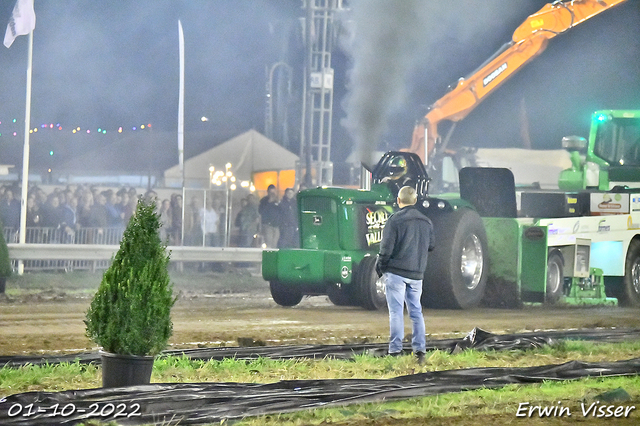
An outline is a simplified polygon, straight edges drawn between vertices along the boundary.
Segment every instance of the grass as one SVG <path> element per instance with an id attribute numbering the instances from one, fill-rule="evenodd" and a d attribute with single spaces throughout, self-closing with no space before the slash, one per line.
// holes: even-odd
<path id="1" fill-rule="evenodd" d="M 455 424 L 479 425 L 478 416 L 504 416 L 512 420 L 517 420 L 515 415 L 520 403 L 528 402 L 532 405 L 555 406 L 561 401 L 563 407 L 569 407 L 575 417 L 581 417 L 580 402 L 585 401 L 588 405 L 599 394 L 620 388 L 626 389 L 633 401 L 640 402 L 640 377 L 619 377 L 603 379 L 582 379 L 574 381 L 560 382 L 549 381 L 525 386 L 519 385 L 510 385 L 497 389 L 485 389 L 381 403 L 356 404 L 342 407 L 275 415 L 267 415 L 244 419 L 233 424 L 237 426 L 275 425 L 288 426 L 331 424 L 379 424 L 385 424 L 391 419 L 400 421 L 396 424 L 404 424 L 411 419 L 418 419 L 420 424 L 434 424 L 435 420 L 446 418 L 456 419 Z M 520 424 L 528 424 L 526 419 Z M 602 418 L 595 421 L 602 422 Z"/>
<path id="2" fill-rule="evenodd" d="M 422 367 L 417 365 L 411 356 L 395 357 L 374 357 L 366 355 L 357 355 L 351 360 L 326 359 L 322 360 L 303 359 L 277 360 L 263 358 L 247 361 L 228 359 L 220 361 L 191 360 L 185 357 L 160 357 L 154 364 L 152 381 L 161 383 L 218 382 L 270 383 L 282 380 L 311 379 L 389 378 L 421 372 L 480 367 L 522 367 L 561 363 L 571 360 L 596 362 L 637 357 L 640 352 L 640 341 L 601 344 L 578 341 L 565 341 L 536 350 L 516 351 L 481 351 L 468 350 L 452 355 L 444 351 L 433 351 L 428 354 L 426 364 Z M 0 396 L 29 391 L 56 391 L 73 389 L 101 387 L 100 367 L 82 364 L 76 362 L 41 366 L 28 365 L 20 368 L 0 368 Z"/>
<path id="3" fill-rule="evenodd" d="M 248 361 L 228 359 L 220 361 L 189 360 L 185 357 L 162 357 L 155 361 L 152 381 L 165 383 L 216 382 L 272 383 L 282 380 L 308 379 L 388 378 L 420 372 L 479 367 L 520 367 L 560 363 L 573 359 L 591 362 L 634 358 L 640 354 L 640 341 L 601 344 L 581 341 L 563 341 L 536 350 L 498 351 L 481 352 L 469 350 L 453 355 L 443 351 L 435 351 L 428 354 L 426 365 L 419 367 L 411 356 L 395 357 L 373 357 L 366 355 L 355 356 L 352 360 L 314 359 L 275 360 L 264 358 Z M 602 379 L 586 379 L 564 382 L 548 382 L 523 386 L 508 386 L 494 390 L 487 389 L 382 403 L 359 404 L 342 407 L 244 419 L 235 424 L 251 426 L 261 424 L 294 425 L 367 421 L 387 421 L 391 419 L 430 419 L 460 416 L 491 415 L 507 415 L 514 417 L 520 402 L 542 405 L 553 405 L 559 401 L 578 413 L 581 400 L 589 400 L 600 393 L 621 387 L 629 393 L 633 401 L 640 401 L 640 377 L 617 377 Z M 101 367 L 76 363 L 39 366 L 28 365 L 17 369 L 5 367 L 0 370 L 0 396 L 30 391 L 60 391 L 70 389 L 96 388 L 101 386 Z"/>
<path id="4" fill-rule="evenodd" d="M 35 391 L 60 391 L 72 389 L 79 389 L 97 387 L 101 387 L 101 371 L 100 367 L 92 364 L 82 364 L 75 362 L 40 366 L 28 365 L 18 368 L 13 368 L 3 367 L 0 371 L 0 397 L 11 394 Z"/>

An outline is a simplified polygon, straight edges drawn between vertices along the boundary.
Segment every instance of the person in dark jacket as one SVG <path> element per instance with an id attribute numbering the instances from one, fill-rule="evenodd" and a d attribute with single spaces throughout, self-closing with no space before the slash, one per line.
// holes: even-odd
<path id="1" fill-rule="evenodd" d="M 261 232 L 264 238 L 264 242 L 268 248 L 276 248 L 278 243 L 279 235 L 280 216 L 281 214 L 278 204 L 278 198 L 276 186 L 272 184 L 270 184 L 267 189 L 267 195 L 260 200 L 259 207 L 259 212 L 261 216 Z"/>
<path id="2" fill-rule="evenodd" d="M 239 228 L 239 247 L 251 247 L 254 242 L 254 237 L 259 232 L 260 222 L 260 215 L 258 211 L 258 207 L 256 198 L 253 194 L 249 194 L 246 198 L 241 201 L 242 208 L 236 216 L 235 222 L 235 226 Z"/>
<path id="3" fill-rule="evenodd" d="M 375 270 L 384 282 L 389 313 L 390 330 L 389 355 L 395 356 L 402 353 L 402 342 L 404 334 L 404 305 L 406 304 L 412 323 L 412 349 L 420 364 L 424 362 L 426 341 L 425 326 L 421 303 L 422 281 L 427 264 L 428 252 L 433 250 L 434 246 L 433 226 L 431 220 L 415 208 L 417 193 L 413 187 L 405 186 L 398 191 L 397 203 L 400 209 L 389 217 L 383 229 L 383 234 Z"/>
<path id="4" fill-rule="evenodd" d="M 0 198 L 0 217 L 3 227 L 12 228 L 13 232 L 17 232 L 20 225 L 21 204 L 20 200 L 14 198 L 14 190 L 7 188 L 1 200 Z"/>
<path id="5" fill-rule="evenodd" d="M 294 248 L 299 247 L 298 226 L 298 219 L 297 202 L 293 188 L 287 188 L 283 197 L 279 204 L 281 212 L 280 225 L 280 233 L 278 243 L 278 248 Z"/>

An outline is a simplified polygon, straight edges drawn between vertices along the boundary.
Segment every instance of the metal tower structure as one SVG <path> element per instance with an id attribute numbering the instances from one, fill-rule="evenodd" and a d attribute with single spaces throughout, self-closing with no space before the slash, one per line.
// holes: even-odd
<path id="1" fill-rule="evenodd" d="M 334 17 L 335 13 L 342 10 L 342 0 L 302 0 L 306 15 L 304 23 L 304 32 L 307 58 L 305 62 L 301 135 L 300 156 L 302 163 L 298 174 L 301 182 L 308 186 L 332 185 L 333 177 L 333 165 L 330 159 L 333 99 L 333 70 L 331 66 L 331 54 L 336 32 Z"/>

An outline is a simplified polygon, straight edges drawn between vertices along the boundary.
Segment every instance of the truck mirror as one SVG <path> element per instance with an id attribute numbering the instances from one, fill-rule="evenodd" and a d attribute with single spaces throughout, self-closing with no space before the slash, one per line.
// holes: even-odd
<path id="1" fill-rule="evenodd" d="M 584 151 L 587 145 L 587 140 L 583 137 L 573 135 L 571 136 L 566 136 L 562 138 L 562 148 L 568 151 Z"/>

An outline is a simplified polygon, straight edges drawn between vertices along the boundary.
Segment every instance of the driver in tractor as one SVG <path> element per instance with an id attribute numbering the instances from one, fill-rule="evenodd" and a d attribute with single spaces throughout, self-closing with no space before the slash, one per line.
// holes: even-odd
<path id="1" fill-rule="evenodd" d="M 394 194 L 397 194 L 402 186 L 410 186 L 415 188 L 415 183 L 408 172 L 407 160 L 402 156 L 397 156 L 389 162 L 389 165 L 387 171 L 387 176 L 381 180 L 386 183 Z"/>

